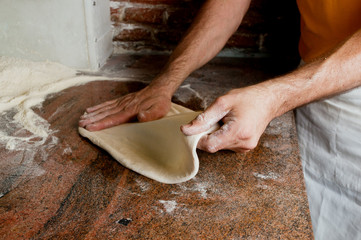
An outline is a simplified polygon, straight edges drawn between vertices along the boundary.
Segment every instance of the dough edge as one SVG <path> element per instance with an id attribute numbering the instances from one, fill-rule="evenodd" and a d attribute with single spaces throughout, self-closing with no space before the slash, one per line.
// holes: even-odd
<path id="1" fill-rule="evenodd" d="M 183 135 L 183 140 L 187 146 L 192 156 L 193 170 L 189 173 L 187 175 L 170 177 L 166 174 L 159 174 L 159 172 L 155 172 L 147 170 L 147 167 L 143 168 L 138 164 L 128 160 L 119 150 L 114 148 L 111 144 L 106 143 L 105 140 L 97 136 L 97 133 L 103 131 L 91 132 L 83 128 L 78 128 L 80 135 L 87 138 L 96 145 L 102 148 L 106 151 L 117 161 L 125 167 L 151 179 L 155 180 L 162 183 L 171 184 L 175 184 L 184 182 L 189 180 L 193 178 L 198 173 L 199 167 L 199 159 L 196 151 L 199 140 L 205 135 L 215 131 L 219 128 L 218 124 L 214 124 L 209 130 L 196 135 L 188 136 Z M 161 119 L 146 123 L 152 123 L 156 124 L 158 120 L 159 124 L 163 121 L 170 121 L 172 117 L 182 117 L 182 115 L 189 115 L 193 114 L 192 120 L 201 113 L 199 112 L 195 112 L 189 109 L 179 105 L 172 103 L 172 107 L 170 111 L 167 116 Z M 135 123 L 138 124 L 144 124 L 142 123 Z M 132 124 L 131 122 L 126 124 Z M 112 128 L 120 127 L 116 126 Z"/>

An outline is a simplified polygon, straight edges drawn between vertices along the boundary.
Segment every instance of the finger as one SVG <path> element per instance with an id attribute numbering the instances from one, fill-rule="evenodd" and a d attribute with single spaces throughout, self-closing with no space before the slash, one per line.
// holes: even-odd
<path id="1" fill-rule="evenodd" d="M 99 109 L 89 113 L 87 112 L 84 113 L 84 114 L 79 118 L 83 120 L 87 119 L 92 118 L 97 115 L 101 114 L 110 110 L 116 107 L 116 103 L 115 102 L 111 104 L 110 104 Z"/>
<path id="2" fill-rule="evenodd" d="M 99 115 L 105 117 L 114 113 L 124 111 L 134 112 L 134 109 L 136 105 L 132 100 L 134 99 L 132 93 L 121 98 L 106 102 L 108 103 L 106 104 L 100 104 L 103 106 L 97 110 L 92 111 L 94 112 L 83 114 L 83 116 L 79 119 L 83 120 L 93 118 Z M 94 120 L 97 121 L 101 119 L 99 119 Z"/>
<path id="3" fill-rule="evenodd" d="M 124 111 L 121 111 L 115 108 L 112 109 L 107 111 L 105 111 L 101 112 L 96 115 L 93 115 L 85 119 L 83 119 L 79 121 L 79 125 L 82 126 L 88 125 L 101 120 L 111 115 L 113 115 L 117 113 L 123 114 Z"/>
<path id="4" fill-rule="evenodd" d="M 234 135 L 232 130 L 231 123 L 226 123 L 220 128 L 216 131 L 208 135 L 206 135 L 199 140 L 197 147 L 200 149 L 208 152 L 213 153 L 217 152 L 218 150 L 225 149 L 232 146 L 233 144 Z"/>
<path id="5" fill-rule="evenodd" d="M 96 131 L 111 127 L 130 121 L 135 115 L 128 112 L 121 112 L 114 114 L 100 120 L 96 122 L 86 125 L 85 128 L 89 131 Z"/>
<path id="6" fill-rule="evenodd" d="M 170 105 L 168 104 L 153 104 L 148 108 L 139 112 L 137 116 L 139 122 L 145 122 L 159 119 L 163 117 L 167 114 L 170 109 Z"/>
<path id="7" fill-rule="evenodd" d="M 216 101 L 216 102 L 209 107 L 206 111 L 201 114 L 191 122 L 188 124 L 181 126 L 181 130 L 186 136 L 198 134 L 206 131 L 210 129 L 213 125 L 219 121 L 225 116 L 226 116 L 229 111 L 230 110 L 226 109 Z"/>
<path id="8" fill-rule="evenodd" d="M 209 135 L 202 137 L 198 143 L 197 148 L 212 153 L 225 149 L 230 150 L 237 152 L 245 153 L 253 149 L 257 146 L 258 142 L 258 138 L 254 136 L 249 138 L 248 137 L 244 138 L 240 137 L 242 135 L 238 126 L 235 121 L 230 121 L 232 122 L 228 122 L 215 132 Z"/>
<path id="9" fill-rule="evenodd" d="M 227 147 L 223 148 L 220 146 L 215 146 L 214 148 L 210 147 L 213 145 L 207 145 L 207 137 L 209 136 L 203 136 L 200 140 L 197 146 L 198 149 L 211 153 L 214 153 L 221 150 L 230 150 L 234 152 L 241 153 L 246 153 L 250 151 L 251 149 L 239 147 L 240 146 L 231 147 Z"/>
<path id="10" fill-rule="evenodd" d="M 113 100 L 107 101 L 103 103 L 87 108 L 86 111 L 87 113 L 91 113 L 98 110 L 103 108 L 109 105 L 111 105 L 117 102 L 118 100 L 119 99 L 115 99 Z"/>

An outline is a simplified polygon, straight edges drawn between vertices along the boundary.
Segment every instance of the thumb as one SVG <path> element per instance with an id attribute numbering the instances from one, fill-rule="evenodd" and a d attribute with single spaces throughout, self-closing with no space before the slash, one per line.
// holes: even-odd
<path id="1" fill-rule="evenodd" d="M 225 116 L 227 115 L 228 111 L 222 107 L 216 102 L 215 102 L 208 108 L 202 113 L 189 123 L 185 125 L 181 126 L 181 130 L 186 136 L 198 134 L 204 132 L 208 130 Z"/>

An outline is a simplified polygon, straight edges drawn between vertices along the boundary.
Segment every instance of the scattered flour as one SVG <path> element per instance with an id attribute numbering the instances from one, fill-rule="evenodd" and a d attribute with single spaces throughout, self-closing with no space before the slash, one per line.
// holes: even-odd
<path id="1" fill-rule="evenodd" d="M 207 199 L 208 195 L 207 196 L 208 189 L 210 186 L 210 184 L 206 182 L 195 182 L 191 187 L 187 187 L 186 184 L 182 183 L 183 184 L 177 184 L 181 189 L 183 191 L 188 191 L 195 192 L 199 193 L 199 194 L 202 198 Z M 195 181 L 198 179 L 195 177 L 192 179 Z"/>
<path id="2" fill-rule="evenodd" d="M 255 186 L 258 188 L 260 188 L 265 190 L 268 189 L 268 186 L 266 185 L 259 184 Z"/>
<path id="3" fill-rule="evenodd" d="M 49 62 L 34 62 L 13 58 L 0 56 L 0 144 L 4 146 L 10 152 L 4 152 L 5 156 L 0 157 L 0 182 L 2 183 L 0 187 L 0 198 L 23 181 L 26 181 L 30 177 L 42 176 L 45 172 L 41 166 L 36 162 L 35 158 L 40 159 L 44 161 L 48 159 L 49 151 L 58 144 L 58 138 L 53 135 L 58 131 L 52 129 L 48 121 L 36 114 L 32 109 L 34 107 L 40 107 L 45 98 L 48 94 L 55 93 L 70 87 L 97 80 L 124 80 L 122 79 L 115 79 L 98 76 L 89 76 L 79 75 L 77 71 L 57 63 Z M 63 154 L 71 154 L 71 148 L 65 148 Z M 12 161 L 8 161 L 7 156 L 11 156 Z"/>
<path id="4" fill-rule="evenodd" d="M 278 174 L 271 172 L 270 172 L 267 174 L 253 173 L 253 175 L 257 178 L 259 178 L 265 180 L 270 180 L 270 179 L 274 180 L 280 177 Z"/>
<path id="5" fill-rule="evenodd" d="M 158 201 L 162 204 L 163 204 L 164 207 L 167 213 L 171 213 L 175 210 L 177 206 L 177 202 L 173 200 L 172 201 L 160 200 Z"/>
<path id="6" fill-rule="evenodd" d="M 72 154 L 72 150 L 71 147 L 66 147 L 65 149 L 64 147 L 63 154 L 64 155 L 71 155 Z"/>
<path id="7" fill-rule="evenodd" d="M 50 129 L 50 124 L 34 112 L 31 108 L 35 106 L 40 106 L 48 94 L 58 92 L 67 88 L 96 80 L 110 80 L 99 76 L 90 76 L 78 75 L 77 71 L 57 63 L 49 62 L 33 62 L 25 60 L 0 56 L 0 118 L 1 122 L 0 129 L 0 144 L 4 144 L 8 150 L 24 150 L 30 147 L 35 148 L 44 144 L 50 135 L 56 131 Z"/>
<path id="8" fill-rule="evenodd" d="M 137 178 L 136 181 L 137 184 L 140 188 L 142 192 L 145 192 L 149 190 L 150 188 L 150 184 L 141 180 Z"/>

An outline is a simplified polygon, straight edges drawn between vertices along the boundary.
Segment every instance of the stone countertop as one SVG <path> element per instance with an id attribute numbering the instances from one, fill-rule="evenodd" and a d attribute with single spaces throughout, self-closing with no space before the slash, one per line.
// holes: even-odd
<path id="1" fill-rule="evenodd" d="M 36 148 L 10 151 L 1 146 L 0 211 L 0 239 L 228 239 L 312 239 L 312 231 L 293 116 L 288 113 L 272 121 L 262 136 L 256 149 L 246 154 L 223 151 L 213 154 L 198 151 L 201 166 L 196 177 L 185 183 L 169 185 L 151 180 L 123 167 L 104 151 L 80 136 L 77 131 L 77 122 L 86 107 L 142 88 L 159 70 L 165 61 L 165 56 L 122 56 L 112 58 L 100 72 L 91 74 L 113 77 L 128 77 L 130 81 L 99 81 L 68 89 L 48 97 L 41 107 L 34 110 L 50 123 L 53 133 L 44 144 Z M 241 59 L 217 58 L 190 76 L 175 95 L 173 101 L 196 110 L 202 109 L 211 103 L 215 98 L 231 89 L 256 83 L 289 70 L 289 64 L 271 59 Z"/>

